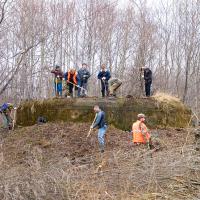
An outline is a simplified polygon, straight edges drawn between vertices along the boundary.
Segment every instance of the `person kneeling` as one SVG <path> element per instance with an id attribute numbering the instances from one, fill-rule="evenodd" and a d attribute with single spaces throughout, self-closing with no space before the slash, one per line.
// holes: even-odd
<path id="1" fill-rule="evenodd" d="M 144 125 L 145 119 L 145 115 L 143 114 L 138 114 L 137 118 L 139 119 L 134 123 L 133 123 L 132 127 L 133 139 L 133 143 L 138 145 L 141 144 L 147 144 L 149 149 L 150 147 L 150 143 L 151 137 L 145 124 Z"/>
<path id="2" fill-rule="evenodd" d="M 116 93 L 120 86 L 121 86 L 122 82 L 120 79 L 116 78 L 113 78 L 108 81 L 109 85 L 109 97 L 116 97 Z"/>

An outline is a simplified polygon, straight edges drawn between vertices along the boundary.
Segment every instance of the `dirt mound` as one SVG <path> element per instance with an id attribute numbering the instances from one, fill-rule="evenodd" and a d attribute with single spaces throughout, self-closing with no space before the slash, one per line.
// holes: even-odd
<path id="1" fill-rule="evenodd" d="M 71 123 L 48 123 L 43 125 L 36 125 L 19 129 L 11 133 L 6 137 L 1 137 L 0 168 L 0 199 L 70 199 L 176 199 L 191 199 L 198 198 L 200 187 L 200 171 L 200 163 L 199 156 L 193 149 L 193 138 L 189 131 L 181 129 L 177 130 L 172 129 L 166 130 L 153 130 L 152 133 L 155 141 L 159 141 L 162 150 L 157 151 L 149 150 L 145 147 L 133 146 L 131 142 L 132 138 L 131 134 L 114 128 L 110 127 L 107 133 L 107 142 L 106 151 L 103 155 L 99 153 L 97 141 L 97 133 L 94 131 L 88 140 L 86 137 L 90 124 L 84 123 L 77 124 Z"/>

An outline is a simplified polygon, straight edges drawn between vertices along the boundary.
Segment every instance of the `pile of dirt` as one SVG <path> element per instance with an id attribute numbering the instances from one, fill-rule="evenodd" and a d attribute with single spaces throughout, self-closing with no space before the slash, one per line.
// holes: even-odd
<path id="1" fill-rule="evenodd" d="M 143 146 L 134 146 L 131 141 L 132 137 L 131 133 L 122 131 L 109 126 L 106 139 L 107 141 L 105 154 L 99 153 L 96 130 L 93 132 L 90 138 L 86 138 L 90 125 L 86 123 L 75 124 L 75 123 L 61 123 L 49 123 L 41 125 L 36 125 L 19 129 L 13 132 L 1 134 L 0 157 L 0 199 L 55 199 L 59 200 L 64 199 L 163 199 L 198 199 L 200 192 L 200 161 L 198 153 L 194 149 L 193 142 L 194 138 L 190 131 L 182 129 L 152 130 L 152 134 L 155 141 L 159 143 L 160 147 L 159 151 L 149 150 Z"/>

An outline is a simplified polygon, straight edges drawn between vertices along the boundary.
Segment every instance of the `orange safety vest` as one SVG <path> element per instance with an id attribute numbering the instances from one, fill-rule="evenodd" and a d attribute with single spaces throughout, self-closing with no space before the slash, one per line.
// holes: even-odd
<path id="1" fill-rule="evenodd" d="M 69 71 L 68 73 L 68 79 L 66 80 L 70 81 L 71 80 L 71 76 L 73 76 L 73 81 L 77 86 L 77 72 L 76 72 L 73 74 L 72 75 Z"/>
<path id="2" fill-rule="evenodd" d="M 146 144 L 146 143 L 150 138 L 150 133 L 149 135 L 148 130 L 145 124 L 138 120 L 134 123 L 133 124 L 132 128 L 133 136 L 133 143 L 141 143 Z"/>

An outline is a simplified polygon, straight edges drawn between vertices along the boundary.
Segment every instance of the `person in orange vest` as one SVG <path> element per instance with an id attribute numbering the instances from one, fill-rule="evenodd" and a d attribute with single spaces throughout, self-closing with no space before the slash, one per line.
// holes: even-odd
<path id="1" fill-rule="evenodd" d="M 137 118 L 139 119 L 134 123 L 133 123 L 132 127 L 133 139 L 133 143 L 138 144 L 147 144 L 150 149 L 150 141 L 151 137 L 145 124 L 144 125 L 145 119 L 145 115 L 141 113 L 142 114 L 138 114 Z"/>
<path id="2" fill-rule="evenodd" d="M 66 71 L 65 78 L 67 86 L 67 96 L 70 95 L 68 96 L 73 97 L 73 89 L 75 89 L 75 96 L 76 98 L 78 93 L 78 89 L 77 85 L 78 81 L 77 73 L 75 69 L 70 69 L 67 73 Z"/>

